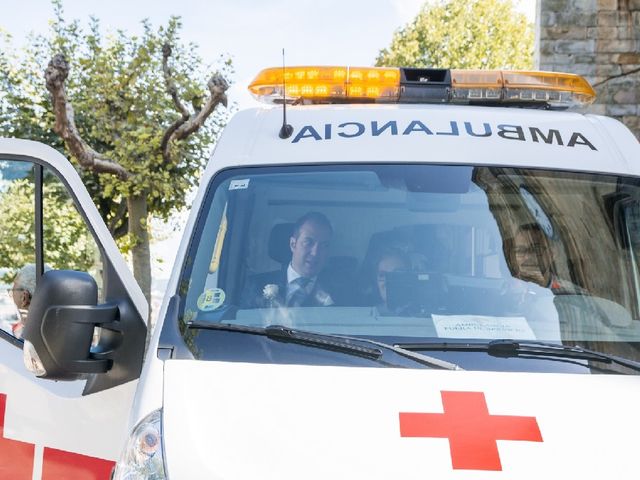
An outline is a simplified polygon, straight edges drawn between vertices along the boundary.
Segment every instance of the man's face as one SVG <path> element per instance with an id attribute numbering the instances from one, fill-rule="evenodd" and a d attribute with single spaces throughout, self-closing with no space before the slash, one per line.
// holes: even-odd
<path id="1" fill-rule="evenodd" d="M 17 307 L 23 309 L 28 308 L 30 301 L 30 296 L 29 292 L 25 289 L 19 287 L 15 281 L 12 288 L 13 300 Z"/>
<path id="2" fill-rule="evenodd" d="M 305 277 L 313 277 L 320 273 L 326 261 L 328 254 L 331 237 L 331 230 L 326 226 L 313 222 L 306 222 L 301 226 L 297 238 L 293 237 L 290 238 L 290 246 L 292 253 L 292 266 L 297 273 Z"/>
<path id="3" fill-rule="evenodd" d="M 515 258 L 518 276 L 520 279 L 533 282 L 541 286 L 546 287 L 550 281 L 550 252 L 546 240 L 540 232 L 532 231 L 521 231 L 516 235 L 514 244 L 515 252 Z"/>

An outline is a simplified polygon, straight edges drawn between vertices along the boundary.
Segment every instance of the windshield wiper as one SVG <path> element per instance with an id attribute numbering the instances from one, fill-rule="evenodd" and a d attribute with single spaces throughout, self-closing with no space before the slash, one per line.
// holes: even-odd
<path id="1" fill-rule="evenodd" d="M 265 327 L 254 327 L 224 323 L 188 322 L 186 326 L 190 328 L 228 331 L 261 335 L 274 340 L 295 343 L 368 358 L 379 361 L 384 354 L 380 348 L 392 351 L 399 355 L 429 367 L 450 370 L 462 370 L 459 366 L 449 362 L 407 350 L 397 346 L 364 338 L 338 335 L 324 334 L 287 327 L 280 325 L 272 325 Z M 373 348 L 352 342 L 365 343 L 379 348 Z"/>
<path id="2" fill-rule="evenodd" d="M 291 342 L 359 356 L 376 360 L 380 359 L 383 353 L 379 348 L 372 348 L 354 344 L 344 341 L 339 337 L 296 330 L 277 325 L 262 327 L 254 327 L 224 323 L 188 322 L 187 324 L 189 328 L 213 330 L 219 330 L 243 333 L 266 336 L 271 339 Z"/>
<path id="3" fill-rule="evenodd" d="M 602 362 L 610 364 L 614 363 L 640 372 L 640 362 L 593 350 L 578 346 L 570 346 L 554 343 L 528 340 L 520 341 L 505 339 L 500 339 L 487 342 L 444 342 L 410 343 L 397 344 L 396 346 L 412 351 L 430 350 L 435 351 L 459 351 L 484 352 L 497 357 L 507 357 L 530 356 L 567 358 Z"/>

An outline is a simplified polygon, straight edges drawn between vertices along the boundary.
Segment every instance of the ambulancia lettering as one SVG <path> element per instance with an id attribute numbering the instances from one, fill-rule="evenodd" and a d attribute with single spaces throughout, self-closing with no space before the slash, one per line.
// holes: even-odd
<path id="1" fill-rule="evenodd" d="M 534 126 L 527 126 L 511 124 L 500 124 L 492 125 L 486 122 L 450 121 L 446 126 L 437 127 L 421 120 L 411 120 L 407 122 L 401 122 L 394 120 L 384 122 L 376 120 L 368 122 L 358 122 L 352 121 L 335 124 L 328 123 L 321 126 L 306 125 L 298 130 L 291 143 L 297 143 L 303 140 L 330 140 L 338 138 L 354 138 L 368 135 L 372 137 L 395 136 L 466 136 L 484 138 L 496 135 L 502 139 L 569 147 L 583 146 L 595 151 L 599 150 L 582 132 L 566 132 L 562 133 L 556 129 L 547 129 Z"/>

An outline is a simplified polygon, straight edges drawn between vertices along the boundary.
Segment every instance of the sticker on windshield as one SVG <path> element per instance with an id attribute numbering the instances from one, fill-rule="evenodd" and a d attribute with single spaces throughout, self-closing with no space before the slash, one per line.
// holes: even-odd
<path id="1" fill-rule="evenodd" d="M 242 179 L 240 180 L 233 180 L 231 181 L 229 186 L 229 190 L 238 190 L 247 189 L 249 185 L 250 179 Z"/>
<path id="2" fill-rule="evenodd" d="M 496 339 L 511 338 L 527 340 L 532 340 L 536 338 L 534 333 L 524 317 L 496 317 L 473 315 L 432 315 L 432 319 L 439 338 L 463 338 L 486 339 Z"/>
<path id="3" fill-rule="evenodd" d="M 226 295 L 222 289 L 218 288 L 205 290 L 198 298 L 197 303 L 198 309 L 202 311 L 212 311 L 218 309 L 224 303 Z"/>

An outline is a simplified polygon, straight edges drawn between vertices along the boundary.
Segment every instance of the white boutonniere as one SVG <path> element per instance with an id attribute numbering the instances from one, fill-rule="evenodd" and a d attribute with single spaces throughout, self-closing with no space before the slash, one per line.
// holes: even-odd
<path id="1" fill-rule="evenodd" d="M 319 305 L 324 306 L 330 306 L 334 304 L 334 302 L 330 295 L 326 292 L 322 290 L 317 290 L 315 294 L 315 298 Z"/>
<path id="2" fill-rule="evenodd" d="M 270 301 L 274 300 L 278 296 L 279 290 L 279 286 L 275 284 L 268 284 L 263 287 L 263 296 L 266 300 Z"/>

